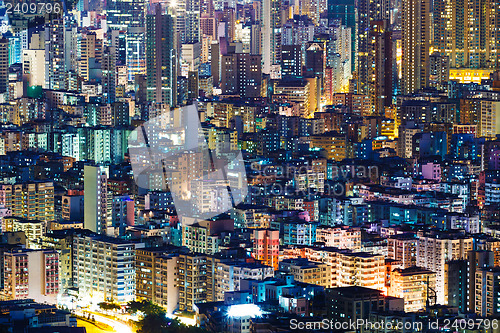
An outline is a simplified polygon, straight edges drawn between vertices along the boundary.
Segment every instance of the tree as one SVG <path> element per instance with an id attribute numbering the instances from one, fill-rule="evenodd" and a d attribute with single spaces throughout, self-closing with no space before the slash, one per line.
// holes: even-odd
<path id="1" fill-rule="evenodd" d="M 164 333 L 168 332 L 169 327 L 172 323 L 165 315 L 161 314 L 151 314 L 147 315 L 140 320 L 137 325 L 138 328 L 137 333 Z"/>
<path id="2" fill-rule="evenodd" d="M 149 301 L 145 300 L 144 300 L 140 302 L 135 301 L 131 301 L 127 304 L 128 306 L 127 311 L 132 314 L 134 314 L 138 312 L 142 312 L 146 315 L 159 314 L 166 314 L 165 310 L 160 306 Z"/>
<path id="3" fill-rule="evenodd" d="M 149 301 L 144 300 L 139 302 L 136 301 L 132 301 L 127 304 L 127 311 L 132 314 L 139 312 L 143 313 L 143 317 L 136 323 L 137 333 L 202 333 L 207 331 L 196 327 L 187 326 L 179 321 L 178 319 L 172 319 L 167 317 L 166 312 L 161 306 Z"/>
<path id="4" fill-rule="evenodd" d="M 113 302 L 102 302 L 97 305 L 103 310 L 120 310 L 121 308 L 122 307 L 118 304 Z"/>
<path id="5" fill-rule="evenodd" d="M 206 332 L 206 331 L 197 327 L 187 326 L 176 319 L 167 318 L 164 314 L 150 314 L 152 315 L 147 315 L 143 318 L 137 323 L 137 333 L 202 333 Z"/>

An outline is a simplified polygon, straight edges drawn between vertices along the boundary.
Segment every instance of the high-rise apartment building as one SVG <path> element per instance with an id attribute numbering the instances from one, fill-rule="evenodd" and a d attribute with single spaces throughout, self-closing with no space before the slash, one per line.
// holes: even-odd
<path id="1" fill-rule="evenodd" d="M 96 233 L 105 234 L 107 231 L 109 215 L 109 201 L 107 187 L 108 171 L 106 167 L 100 166 L 84 166 L 84 227 Z"/>
<path id="2" fill-rule="evenodd" d="M 200 21 L 202 10 L 202 2 L 198 0 L 187 0 L 185 1 L 181 1 L 171 2 L 170 5 L 176 16 L 175 26 L 175 31 L 178 36 L 179 42 L 181 44 L 200 42 Z"/>
<path id="3" fill-rule="evenodd" d="M 480 316 L 488 318 L 494 318 L 500 315 L 500 267 L 494 267 L 477 271 L 475 275 L 475 297 L 476 295 L 475 313 Z"/>
<path id="4" fill-rule="evenodd" d="M 475 280 L 470 280 L 468 268 L 468 260 L 453 260 L 446 262 L 445 271 L 447 279 L 448 306 L 457 307 L 461 313 L 468 312 L 468 308 L 470 307 L 469 295 L 468 294 L 470 285 L 475 286 Z"/>
<path id="5" fill-rule="evenodd" d="M 100 61 L 102 56 L 102 40 L 99 40 L 95 32 L 88 33 L 84 33 L 78 40 L 78 51 L 79 57 L 78 64 L 79 74 L 84 80 L 89 81 L 91 77 L 90 74 L 90 70 L 93 62 Z"/>
<path id="6" fill-rule="evenodd" d="M 30 49 L 28 50 L 23 50 L 23 74 L 27 79 L 30 86 L 38 86 L 45 87 L 45 50 L 39 49 Z M 1 41 L 0 44 L 1 47 Z"/>
<path id="7" fill-rule="evenodd" d="M 268 74 L 271 72 L 271 67 L 274 65 L 279 65 L 281 61 L 281 29 L 282 25 L 281 12 L 281 0 L 263 0 L 262 16 L 262 49 L 262 72 Z"/>
<path id="8" fill-rule="evenodd" d="M 264 265 L 273 267 L 276 271 L 278 269 L 279 251 L 280 238 L 279 235 L 279 230 L 259 229 L 255 229 L 253 237 L 254 237 L 253 252 L 255 259 L 259 260 Z"/>
<path id="9" fill-rule="evenodd" d="M 58 268 L 59 274 L 59 293 L 67 293 L 68 289 L 73 288 L 73 253 L 72 249 L 74 236 L 80 233 L 72 229 L 68 229 L 66 230 L 53 230 L 47 233 L 38 240 L 38 244 L 47 249 L 51 249 L 57 251 L 59 262 Z"/>
<path id="10" fill-rule="evenodd" d="M 181 44 L 188 43 L 195 43 L 200 41 L 200 21 L 201 5 L 201 1 L 197 0 L 189 0 L 185 1 L 186 8 L 184 21 L 185 33 L 180 32 L 179 36 Z M 177 4 L 179 5 L 179 1 Z"/>
<path id="11" fill-rule="evenodd" d="M 342 322 L 356 322 L 357 320 L 369 318 L 370 313 L 375 312 L 383 312 L 387 305 L 386 299 L 381 291 L 357 286 L 350 286 L 352 287 L 334 288 L 326 290 L 327 296 L 327 317 Z M 364 327 L 361 327 L 360 332 L 364 332 Z"/>
<path id="12" fill-rule="evenodd" d="M 104 101 L 108 103 L 113 103 L 116 97 L 117 79 L 117 71 L 116 67 L 118 62 L 116 61 L 118 60 L 116 47 L 112 46 L 106 46 L 103 50 L 102 58 L 101 62 L 102 76 L 102 86 Z"/>
<path id="13" fill-rule="evenodd" d="M 484 99 L 480 101 L 480 111 L 478 115 L 479 121 L 478 135 L 483 137 L 494 138 L 500 131 L 500 101 L 494 100 L 488 100 Z"/>
<path id="14" fill-rule="evenodd" d="M 25 233 L 26 239 L 26 248 L 38 248 L 37 245 L 42 237 L 45 233 L 47 229 L 46 226 L 47 223 L 43 221 L 33 219 L 29 220 L 13 216 L 7 217 L 7 216 L 3 218 L 2 232 L 16 232 L 21 231 Z"/>
<path id="15" fill-rule="evenodd" d="M 483 287 L 487 286 L 481 286 L 483 282 L 478 280 L 478 274 L 482 275 L 481 271 L 494 266 L 494 256 L 492 251 L 468 251 L 467 256 L 467 269 L 468 287 L 467 306 L 469 312 L 476 312 L 480 308 L 485 306 L 480 304 L 482 300 L 482 296 L 485 296 Z M 478 289 L 478 282 L 480 286 Z"/>
<path id="16" fill-rule="evenodd" d="M 390 28 L 389 20 L 378 20 L 370 22 L 369 41 L 370 47 L 368 57 L 368 70 L 367 85 L 366 89 L 361 86 L 361 75 L 359 79 L 361 90 L 367 90 L 366 94 L 370 96 L 372 104 L 376 115 L 385 115 L 385 108 L 392 105 L 393 85 L 393 53 L 392 32 Z"/>
<path id="17" fill-rule="evenodd" d="M 287 273 L 293 275 L 295 281 L 322 286 L 326 288 L 332 288 L 332 279 L 331 275 L 332 271 L 328 265 L 324 263 L 313 262 L 306 259 L 285 259 L 279 263 L 279 270 Z"/>
<path id="18" fill-rule="evenodd" d="M 440 54 L 440 53 L 436 51 L 430 55 L 429 59 L 430 63 L 429 74 L 429 86 L 434 87 L 441 90 L 445 90 L 447 88 L 448 82 L 450 78 L 450 69 L 449 56 Z"/>
<path id="19" fill-rule="evenodd" d="M 106 2 L 107 25 L 110 30 L 115 30 L 126 29 L 130 27 L 139 26 L 144 25 L 144 1 L 136 0 L 132 0 L 128 1 L 124 0 L 111 0 Z"/>
<path id="20" fill-rule="evenodd" d="M 363 94 L 369 94 L 370 89 L 369 86 L 373 79 L 370 73 L 372 70 L 372 49 L 374 46 L 372 42 L 372 32 L 380 33 L 388 29 L 388 26 L 382 27 L 382 23 L 377 23 L 374 27 L 371 22 L 374 20 L 380 21 L 382 20 L 390 20 L 390 1 L 386 0 L 361 0 L 357 2 L 357 50 L 358 54 L 356 67 L 356 71 L 358 75 L 358 93 Z M 388 52 L 392 49 L 385 50 L 385 46 L 383 52 Z M 380 45 L 376 45 L 379 49 L 381 52 Z M 380 80 L 376 82 L 380 85 Z"/>
<path id="21" fill-rule="evenodd" d="M 318 227 L 316 231 L 316 242 L 324 242 L 326 247 L 335 247 L 339 249 L 361 250 L 361 230 L 357 228 L 352 228 L 341 226 L 337 227 Z"/>
<path id="22" fill-rule="evenodd" d="M 135 268 L 135 254 L 136 248 L 140 248 L 144 245 L 139 243 L 133 243 L 128 241 L 94 234 L 89 235 L 79 235 L 74 237 L 73 242 L 73 267 L 75 287 L 78 288 L 80 296 L 90 302 L 98 302 L 113 300 L 120 303 L 124 303 L 135 299 L 136 295 Z"/>
<path id="23" fill-rule="evenodd" d="M 269 277 L 274 277 L 274 271 L 272 267 L 254 263 L 232 262 L 217 262 L 214 267 L 216 283 L 214 287 L 215 295 L 215 301 L 224 301 L 224 293 L 227 292 L 240 290 L 240 280 L 244 279 L 263 280 Z"/>
<path id="24" fill-rule="evenodd" d="M 417 244 L 417 266 L 436 272 L 436 295 L 438 304 L 447 304 L 448 302 L 446 271 L 446 262 L 453 260 L 466 259 L 468 251 L 472 250 L 473 246 L 473 241 L 472 237 L 468 237 L 460 234 L 441 234 L 420 235 Z"/>
<path id="25" fill-rule="evenodd" d="M 473 68 L 477 69 L 494 68 L 498 68 L 499 64 L 500 38 L 500 21 L 498 13 L 498 1 L 487 1 L 473 0 L 469 1 L 457 0 L 439 0 L 433 2 L 433 49 L 449 57 L 451 68 Z"/>
<path id="26" fill-rule="evenodd" d="M 176 17 L 169 14 L 163 14 L 161 6 L 158 5 L 154 14 L 148 14 L 146 17 L 146 55 L 147 99 L 154 102 L 168 104 L 172 106 L 176 105 L 177 91 L 176 92 L 177 80 L 177 53 L 176 48 L 177 42 L 174 28 Z"/>
<path id="27" fill-rule="evenodd" d="M 145 248 L 136 250 L 135 266 L 136 294 L 137 299 L 150 301 L 158 304 L 166 308 L 167 313 L 173 313 L 178 307 L 178 293 L 177 276 L 178 268 L 177 264 L 178 258 L 178 253 L 174 250 L 172 254 L 170 249 L 160 248 Z"/>
<path id="28" fill-rule="evenodd" d="M 106 2 L 106 16 L 108 29 L 122 31 L 125 36 L 125 50 L 126 63 L 128 74 L 128 80 L 133 82 L 136 74 L 144 74 L 146 69 L 145 52 L 145 2 L 138 0 L 111 0 Z"/>
<path id="29" fill-rule="evenodd" d="M 55 304 L 57 301 L 57 296 L 59 289 L 59 258 L 56 250 L 29 250 L 24 249 L 16 251 L 3 253 L 4 276 L 4 288 L 1 293 L 2 298 L 6 300 L 29 299 L 33 299 L 37 302 Z"/>
<path id="30" fill-rule="evenodd" d="M 5 38 L 1 38 L 0 41 L 0 93 L 4 93 L 8 91 L 9 75 L 9 40 Z"/>
<path id="31" fill-rule="evenodd" d="M 461 312 L 467 312 L 474 313 L 483 308 L 486 304 L 483 303 L 491 291 L 489 281 L 483 280 L 484 272 L 494 267 L 494 255 L 492 251 L 477 250 L 467 252 L 467 258 L 462 260 L 453 260 L 446 263 L 446 272 L 448 299 L 448 305 L 458 307 Z"/>
<path id="32" fill-rule="evenodd" d="M 404 299 L 404 312 L 417 312 L 427 307 L 427 303 L 435 287 L 435 283 L 436 273 L 419 267 L 414 266 L 404 269 L 396 269 L 391 272 L 390 285 L 388 295 Z"/>
<path id="33" fill-rule="evenodd" d="M 35 182 L 31 183 L 26 183 L 11 185 L 0 185 L 0 203 L 4 205 L 4 207 L 10 210 L 12 216 L 23 218 L 29 220 L 38 220 L 46 222 L 54 220 L 54 186 L 53 182 Z"/>
<path id="34" fill-rule="evenodd" d="M 327 264 L 331 272 L 331 281 L 329 284 L 334 288 L 350 286 L 358 286 L 380 290 L 384 290 L 385 286 L 386 271 L 385 260 L 384 256 L 380 254 L 373 254 L 365 252 L 356 252 L 349 250 L 341 250 L 330 247 L 325 248 L 321 247 L 316 247 L 312 248 L 291 248 L 284 250 L 284 259 L 304 258 L 314 262 L 321 262 Z"/>
<path id="35" fill-rule="evenodd" d="M 311 77 L 323 77 L 325 69 L 325 61 L 326 47 L 325 43 L 315 42 L 308 42 L 305 46 L 305 65 L 304 76 Z"/>
<path id="36" fill-rule="evenodd" d="M 311 148 L 320 148 L 325 150 L 326 156 L 328 159 L 332 159 L 336 161 L 342 161 L 346 156 L 346 138 L 345 136 L 335 132 L 328 132 L 323 134 L 311 136 L 311 140 L 310 144 Z"/>
<path id="37" fill-rule="evenodd" d="M 66 90 L 66 75 L 67 77 L 65 62 L 65 41 L 64 34 L 65 30 L 64 25 L 64 20 L 60 19 L 56 20 L 52 20 L 50 25 L 45 28 L 45 88 L 47 89 L 62 90 Z"/>
<path id="38" fill-rule="evenodd" d="M 282 45 L 281 56 L 281 69 L 282 77 L 286 78 L 290 77 L 292 78 L 296 78 L 302 75 L 302 51 L 300 45 Z"/>
<path id="39" fill-rule="evenodd" d="M 333 103 L 332 96 L 337 93 L 349 91 L 349 81 L 352 77 L 354 58 L 352 52 L 352 35 L 351 28 L 339 23 L 341 21 L 335 21 L 329 26 L 330 35 L 330 39 L 327 43 L 325 77 L 325 91 L 327 104 L 332 105 Z"/>
<path id="40" fill-rule="evenodd" d="M 416 257 L 416 247 L 417 239 L 412 235 L 395 235 L 387 238 L 388 250 L 388 258 L 401 262 L 402 268 L 406 268 L 411 267 L 416 265 L 417 258 Z"/>
<path id="41" fill-rule="evenodd" d="M 178 273 L 179 305 L 179 310 L 181 311 L 185 310 L 192 311 L 194 304 L 214 301 L 214 258 L 205 255 L 197 254 L 180 254 L 178 258 Z"/>
<path id="42" fill-rule="evenodd" d="M 430 32 L 431 25 L 430 18 L 430 4 L 429 0 L 418 1 L 416 0 L 402 0 L 402 84 L 402 94 L 410 94 L 418 90 L 427 86 L 429 77 L 429 68 Z"/>
<path id="43" fill-rule="evenodd" d="M 112 115 L 111 120 L 112 126 L 116 127 L 120 127 L 121 126 L 125 127 L 130 125 L 130 119 L 129 104 L 126 102 L 114 102 L 112 105 Z"/>
<path id="44" fill-rule="evenodd" d="M 353 0 L 328 0 L 328 16 L 329 24 L 332 25 L 336 21 L 347 28 L 346 30 L 350 35 L 349 42 L 351 45 L 350 49 L 351 55 L 350 59 L 351 61 L 351 72 L 355 72 L 357 67 L 358 60 L 357 43 L 358 36 L 357 33 L 358 32 L 357 25 L 358 20 L 357 17 L 357 3 Z"/>
<path id="45" fill-rule="evenodd" d="M 311 116 L 316 109 L 316 103 L 313 102 L 316 98 L 316 93 L 315 85 L 310 83 L 311 81 L 298 79 L 300 80 L 288 81 L 281 81 L 275 85 L 275 94 L 273 97 L 275 102 L 295 103 L 298 104 L 301 116 L 306 117 Z"/>
<path id="46" fill-rule="evenodd" d="M 198 72 L 200 67 L 202 47 L 201 43 L 197 42 L 182 44 L 181 51 L 180 63 L 179 65 L 181 69 L 180 75 L 185 77 L 189 77 L 189 72 Z"/>
<path id="47" fill-rule="evenodd" d="M 135 217 L 134 210 L 134 200 L 127 195 L 117 196 L 113 196 L 108 191 L 109 198 L 111 203 L 111 207 L 110 214 L 109 218 L 112 229 L 114 231 L 114 235 L 118 235 L 120 236 L 125 235 L 126 230 L 128 226 L 133 226 Z"/>
<path id="48" fill-rule="evenodd" d="M 399 132 L 398 147 L 398 156 L 405 158 L 411 158 L 413 150 L 413 136 L 418 133 L 422 132 L 422 129 L 417 127 L 415 128 L 406 128 L 400 127 Z"/>
<path id="49" fill-rule="evenodd" d="M 183 237 L 182 235 L 183 244 L 195 252 L 203 253 L 208 254 L 216 254 L 219 250 L 219 241 L 220 243 L 219 235 L 211 233 L 208 225 L 210 221 L 200 221 L 200 223 L 197 223 L 183 227 L 182 229 Z"/>
<path id="50" fill-rule="evenodd" d="M 337 263 L 332 268 L 332 280 L 336 279 L 332 282 L 332 286 L 344 287 L 347 286 L 360 286 L 379 290 L 383 290 L 385 285 L 385 261 L 384 256 L 380 255 L 363 252 L 357 252 L 339 251 L 336 256 Z"/>
<path id="51" fill-rule="evenodd" d="M 231 94 L 238 95 L 242 98 L 255 97 L 260 97 L 261 93 L 261 79 L 262 75 L 261 68 L 261 56 L 244 53 L 238 53 L 234 54 L 221 56 L 221 85 L 223 94 Z"/>

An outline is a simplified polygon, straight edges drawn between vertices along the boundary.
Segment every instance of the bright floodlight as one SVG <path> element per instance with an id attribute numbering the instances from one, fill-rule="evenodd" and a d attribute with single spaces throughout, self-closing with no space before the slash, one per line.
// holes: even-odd
<path id="1" fill-rule="evenodd" d="M 254 304 L 236 304 L 238 305 L 234 305 L 230 306 L 227 313 L 228 317 L 237 318 L 244 317 L 248 317 L 253 318 L 262 316 L 262 312 L 259 306 L 258 306 Z"/>

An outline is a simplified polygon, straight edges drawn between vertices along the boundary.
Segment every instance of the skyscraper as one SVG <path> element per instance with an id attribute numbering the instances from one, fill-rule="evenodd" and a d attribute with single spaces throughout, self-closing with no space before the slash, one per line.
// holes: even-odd
<path id="1" fill-rule="evenodd" d="M 368 95 L 370 96 L 374 110 L 377 115 L 383 115 L 386 107 L 390 106 L 392 102 L 393 63 L 392 48 L 392 33 L 389 28 L 389 21 L 385 20 L 379 21 L 372 21 L 370 25 L 369 41 L 370 49 L 368 65 Z"/>
<path id="2" fill-rule="evenodd" d="M 155 14 L 148 14 L 146 18 L 146 59 L 147 77 L 147 100 L 159 103 L 164 103 L 174 106 L 176 102 L 177 59 L 176 52 L 176 47 L 177 43 L 174 29 L 176 22 L 175 16 L 168 14 L 164 14 L 160 5 L 157 5 Z"/>
<path id="3" fill-rule="evenodd" d="M 81 75 L 86 81 L 90 81 L 90 73 L 91 59 L 95 60 L 96 58 L 98 40 L 96 34 L 93 32 L 89 33 L 85 33 L 81 35 L 83 36 L 79 39 L 78 47 L 80 56 L 78 65 L 80 77 Z"/>
<path id="4" fill-rule="evenodd" d="M 358 58 L 357 49 L 357 40 L 356 17 L 356 9 L 354 0 L 328 0 L 328 13 L 329 25 L 338 25 L 338 21 L 342 25 L 347 27 L 350 31 L 351 35 L 351 71 L 354 72 L 356 68 L 357 58 Z"/>
<path id="5" fill-rule="evenodd" d="M 108 0 L 106 9 L 107 13 L 107 24 L 109 30 L 121 30 L 126 31 L 126 63 L 128 70 L 128 77 L 129 81 L 133 81 L 136 74 L 143 74 L 145 70 L 144 38 L 145 30 L 144 13 L 145 15 L 145 2 L 138 0 Z"/>
<path id="6" fill-rule="evenodd" d="M 46 25 L 45 34 L 45 88 L 57 90 L 65 90 L 65 81 L 66 75 L 64 61 L 65 61 L 64 52 L 64 20 L 60 19 L 61 20 L 52 20 L 50 25 Z"/>
<path id="7" fill-rule="evenodd" d="M 369 94 L 369 85 L 371 80 L 370 73 L 371 67 L 370 58 L 372 46 L 370 35 L 372 24 L 371 26 L 371 21 L 376 20 L 390 20 L 390 1 L 386 0 L 359 0 L 357 10 L 358 15 L 357 28 L 357 34 L 358 60 L 356 68 L 358 75 L 358 93 L 363 94 Z"/>
<path id="8" fill-rule="evenodd" d="M 116 93 L 116 59 L 117 61 L 116 52 L 116 48 L 112 46 L 106 46 L 103 53 L 101 66 L 102 70 L 102 86 L 104 101 L 108 103 L 112 103 L 115 101 Z"/>
<path id="9" fill-rule="evenodd" d="M 187 0 L 186 3 L 186 43 L 195 43 L 200 41 L 200 0 Z"/>
<path id="10" fill-rule="evenodd" d="M 500 38 L 500 21 L 498 11 L 499 1 L 491 0 L 484 1 L 480 0 L 463 1 L 465 0 L 437 0 L 433 2 L 433 43 L 434 49 L 442 54 L 450 57 L 450 62 L 451 68 L 498 68 L 499 64 Z"/>
<path id="11" fill-rule="evenodd" d="M 263 0 L 263 9 L 262 13 L 263 17 L 262 22 L 262 57 L 263 64 L 262 73 L 270 73 L 272 65 L 280 64 L 281 60 L 281 0 Z"/>
<path id="12" fill-rule="evenodd" d="M 410 94 L 422 88 L 427 86 L 429 75 L 430 24 L 430 4 L 429 0 L 424 0 L 420 1 L 414 0 L 403 0 L 403 4 L 402 9 L 403 13 L 402 40 L 402 94 Z"/>
<path id="13" fill-rule="evenodd" d="M 84 226 L 85 228 L 97 233 L 105 234 L 107 230 L 108 220 L 108 200 L 107 187 L 108 171 L 106 167 L 98 166 L 85 166 L 84 169 Z"/>
<path id="14" fill-rule="evenodd" d="M 8 40 L 5 38 L 1 38 L 0 41 L 0 93 L 4 93 L 8 91 L 8 86 L 9 78 L 8 80 L 9 64 L 9 63 Z"/>
<path id="15" fill-rule="evenodd" d="M 200 0 L 184 0 L 182 1 L 176 1 L 174 6 L 173 4 L 174 14 L 176 18 L 175 26 L 178 34 L 178 39 L 180 44 L 195 43 L 200 41 Z"/>

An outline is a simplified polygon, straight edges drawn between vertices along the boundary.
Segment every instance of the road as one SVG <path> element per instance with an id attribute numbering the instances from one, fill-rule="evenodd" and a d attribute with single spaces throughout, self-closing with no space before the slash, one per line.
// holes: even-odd
<path id="1" fill-rule="evenodd" d="M 86 321 L 80 320 L 78 318 L 77 323 L 78 327 L 82 327 L 86 328 L 86 332 L 89 333 L 113 333 L 115 332 L 114 329 L 110 330 L 104 330 L 95 326 L 95 325 Z"/>
<path id="2" fill-rule="evenodd" d="M 134 330 L 129 326 L 119 321 L 113 320 L 104 316 L 92 312 L 92 315 L 97 322 L 100 322 L 110 326 L 113 327 L 114 331 L 118 333 L 134 333 Z M 80 316 L 84 316 L 84 313 L 81 311 L 77 311 L 76 314 Z"/>

